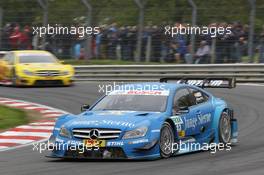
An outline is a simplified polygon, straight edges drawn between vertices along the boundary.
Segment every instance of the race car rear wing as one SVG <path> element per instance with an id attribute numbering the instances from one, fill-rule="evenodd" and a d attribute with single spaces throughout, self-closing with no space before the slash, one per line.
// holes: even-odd
<path id="1" fill-rule="evenodd" d="M 165 77 L 167 78 L 162 78 L 161 77 L 160 82 L 170 83 L 169 82 L 175 83 L 186 84 L 197 86 L 203 88 L 235 88 L 236 86 L 236 79 L 234 78 L 205 78 L 181 77 Z"/>

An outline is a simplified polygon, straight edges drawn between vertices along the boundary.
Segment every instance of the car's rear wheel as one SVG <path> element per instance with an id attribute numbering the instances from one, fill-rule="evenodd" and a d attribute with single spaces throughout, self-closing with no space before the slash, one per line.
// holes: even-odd
<path id="1" fill-rule="evenodd" d="M 231 119 L 227 112 L 223 112 L 221 115 L 221 117 L 219 123 L 219 139 L 220 143 L 224 143 L 225 144 L 230 143 L 231 139 Z"/>
<path id="2" fill-rule="evenodd" d="M 160 154 L 162 158 L 167 158 L 171 156 L 172 154 L 172 148 L 174 141 L 174 137 L 173 130 L 171 126 L 168 122 L 165 122 L 162 127 L 161 129 L 159 142 L 160 150 Z"/>

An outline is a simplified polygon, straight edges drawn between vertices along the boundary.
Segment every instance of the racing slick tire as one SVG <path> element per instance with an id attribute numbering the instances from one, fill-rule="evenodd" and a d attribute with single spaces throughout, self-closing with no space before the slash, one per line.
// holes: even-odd
<path id="1" fill-rule="evenodd" d="M 225 144 L 230 143 L 232 135 L 231 130 L 231 118 L 227 112 L 222 112 L 219 122 L 219 141 L 220 143 L 224 143 Z"/>
<path id="2" fill-rule="evenodd" d="M 174 141 L 174 137 L 173 130 L 171 126 L 168 122 L 164 122 L 164 124 L 162 126 L 160 133 L 159 145 L 160 149 L 160 154 L 161 158 L 168 158 L 173 154 L 172 152 L 172 148 Z"/>

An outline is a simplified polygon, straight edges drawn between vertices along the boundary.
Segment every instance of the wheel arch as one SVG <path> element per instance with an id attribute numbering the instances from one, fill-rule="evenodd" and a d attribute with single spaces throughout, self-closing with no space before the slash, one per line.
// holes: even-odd
<path id="1" fill-rule="evenodd" d="M 172 119 L 168 118 L 163 122 L 168 122 L 172 128 L 173 130 L 174 135 L 174 139 L 177 139 L 178 137 L 177 129 Z"/>
<path id="2" fill-rule="evenodd" d="M 233 109 L 232 109 L 226 105 L 224 105 L 216 107 L 213 118 L 212 127 L 214 131 L 214 141 L 215 143 L 219 143 L 219 137 L 218 139 L 219 131 L 219 121 L 221 116 L 223 112 L 227 112 L 228 114 L 231 118 L 232 120 L 233 118 Z"/>

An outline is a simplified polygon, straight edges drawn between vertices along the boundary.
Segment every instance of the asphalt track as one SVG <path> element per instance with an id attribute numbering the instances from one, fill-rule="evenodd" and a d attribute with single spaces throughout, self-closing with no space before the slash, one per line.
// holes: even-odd
<path id="1" fill-rule="evenodd" d="M 236 175 L 260 175 L 264 174 L 264 90 L 264 86 L 257 87 L 251 86 L 239 86 L 235 89 L 218 89 L 210 90 L 216 95 L 222 97 L 232 105 L 235 111 L 235 115 L 238 119 L 239 125 L 239 143 L 233 147 L 231 151 L 220 151 L 215 154 L 208 152 L 202 152 L 174 157 L 167 159 L 152 161 L 65 161 L 54 159 L 49 159 L 36 151 L 32 151 L 33 146 L 30 146 L 2 152 L 0 152 L 0 175 L 29 175 L 33 174 L 40 175 L 48 175 L 59 174 L 70 175 L 75 174 L 98 175 L 133 175 L 137 174 L 152 175 L 175 175 L 182 174 L 187 175 L 191 174 L 204 175 L 225 175 L 229 174 Z M 25 100 L 47 105 L 74 113 L 78 113 L 80 109 L 81 104 L 86 103 L 91 103 L 101 95 L 98 92 L 98 84 L 94 83 L 82 83 L 73 87 L 65 88 L 20 88 L 0 87 L 0 96 Z"/>

